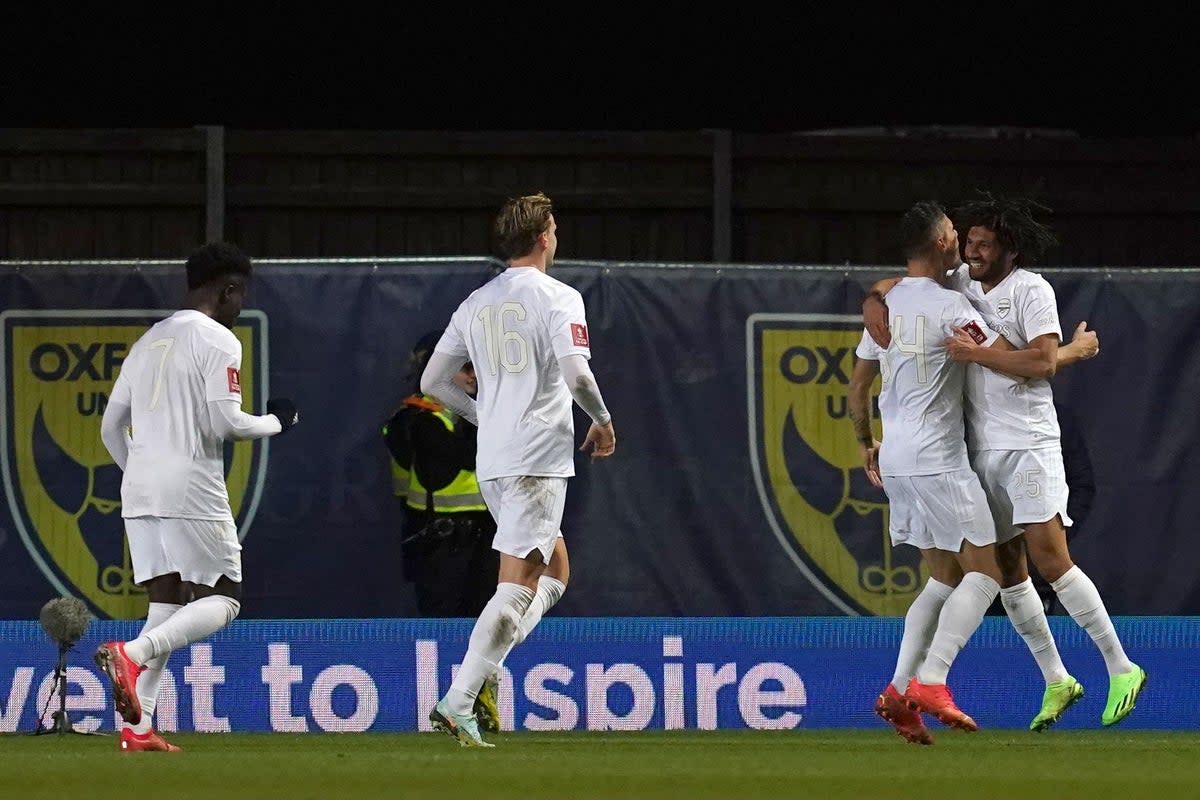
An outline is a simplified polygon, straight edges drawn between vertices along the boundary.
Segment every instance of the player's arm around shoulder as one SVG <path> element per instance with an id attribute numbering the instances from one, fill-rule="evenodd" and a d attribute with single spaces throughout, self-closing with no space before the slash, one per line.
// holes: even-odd
<path id="1" fill-rule="evenodd" d="M 1018 349 L 1004 337 L 996 334 L 979 320 L 967 320 L 950 326 L 951 334 L 945 341 L 948 353 L 955 362 L 974 363 L 1005 375 L 1017 381 L 1054 377 L 1056 366 L 1057 337 L 1052 333 L 1037 337 L 1026 349 Z"/>
<path id="2" fill-rule="evenodd" d="M 888 308 L 886 301 L 886 295 L 902 278 L 898 276 L 889 278 L 881 279 L 872 285 L 862 303 L 862 310 L 864 325 L 877 345 L 885 349 L 890 343 L 891 336 L 889 327 Z"/>
<path id="3" fill-rule="evenodd" d="M 943 310 L 941 324 L 948 335 L 943 342 L 952 361 L 963 363 L 975 363 L 992 369 L 1018 381 L 1025 380 L 1021 375 L 998 366 L 997 354 L 1012 352 L 1015 348 L 1008 340 L 991 329 L 976 309 L 960 294 L 956 294 Z"/>

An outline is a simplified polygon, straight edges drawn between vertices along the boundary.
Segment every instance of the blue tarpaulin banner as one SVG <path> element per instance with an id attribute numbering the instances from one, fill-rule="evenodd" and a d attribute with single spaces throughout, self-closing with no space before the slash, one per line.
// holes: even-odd
<path id="1" fill-rule="evenodd" d="M 922 580 L 917 559 L 887 546 L 885 498 L 865 481 L 844 407 L 865 286 L 898 270 L 754 265 L 668 265 L 562 262 L 551 273 L 584 293 L 595 371 L 619 434 L 617 456 L 594 464 L 580 455 L 563 523 L 573 568 L 570 586 L 555 614 L 592 617 L 825 616 L 902 614 Z M 243 619 L 386 618 L 415 616 L 411 587 L 401 577 L 399 518 L 380 427 L 410 388 L 407 353 L 423 333 L 443 326 L 459 301 L 501 267 L 489 259 L 258 263 L 238 334 L 245 352 L 242 376 L 247 408 L 262 411 L 269 396 L 290 396 L 301 410 L 301 424 L 284 438 L 228 446 L 227 480 L 244 547 Z M 119 472 L 99 441 L 99 418 L 125 352 L 147 326 L 183 303 L 182 265 L 147 263 L 8 264 L 0 265 L 1 409 L 0 467 L 7 513 L 0 513 L 0 619 L 33 619 L 47 598 L 77 595 L 101 618 L 137 618 L 145 611 L 145 595 L 133 585 L 120 522 Z M 1066 336 L 1083 320 L 1100 333 L 1100 357 L 1063 369 L 1054 380 L 1078 525 L 1071 550 L 1116 615 L 1200 614 L 1200 542 L 1193 522 L 1200 517 L 1200 454 L 1196 408 L 1200 363 L 1200 270 L 1045 270 L 1056 291 Z"/>

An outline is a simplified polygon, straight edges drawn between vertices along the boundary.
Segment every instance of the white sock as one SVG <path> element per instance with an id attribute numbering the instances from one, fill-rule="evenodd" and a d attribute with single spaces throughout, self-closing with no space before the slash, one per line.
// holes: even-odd
<path id="1" fill-rule="evenodd" d="M 156 707 L 158 692 L 162 671 L 166 664 L 170 654 L 166 653 L 148 660 L 137 680 L 136 688 L 142 709 L 142 718 L 135 726 L 122 723 L 122 727 L 131 727 L 135 733 L 142 734 L 148 733 L 153 727 L 153 717 Z M 178 604 L 150 602 L 148 607 L 148 611 L 145 623 L 139 635 L 143 635 L 162 624 L 183 607 Z"/>
<path id="2" fill-rule="evenodd" d="M 461 716 L 472 715 L 474 701 L 482 684 L 487 677 L 499 670 L 500 662 L 511 646 L 520 620 L 533 599 L 535 593 L 519 583 L 498 583 L 496 591 L 481 613 L 472 631 L 467 650 L 457 674 L 445 696 L 445 701 L 451 712 Z"/>
<path id="3" fill-rule="evenodd" d="M 1001 590 L 1000 596 L 1008 617 L 1014 628 L 1024 640 L 1038 665 L 1047 684 L 1064 680 L 1068 674 L 1059 654 L 1047 621 L 1043 604 L 1035 589 L 1031 578 L 1027 577 L 1021 584 Z"/>
<path id="4" fill-rule="evenodd" d="M 533 599 L 521 619 L 513 646 L 519 645 L 539 623 L 546 612 L 558 602 L 565 592 L 567 586 L 563 582 L 553 577 L 544 575 L 539 578 L 537 590 Z"/>
<path id="5" fill-rule="evenodd" d="M 155 657 L 166 655 L 179 648 L 208 637 L 229 624 L 237 616 L 240 606 L 239 602 L 223 595 L 211 595 L 190 602 L 178 610 L 167 620 L 149 631 L 144 631 L 135 639 L 125 644 L 126 655 L 136 663 L 145 665 Z"/>
<path id="6" fill-rule="evenodd" d="M 930 645 L 928 654 L 918 672 L 919 682 L 926 684 L 946 684 L 949 670 L 958 654 L 981 623 L 987 611 L 1001 589 L 997 582 L 987 575 L 977 572 L 968 572 L 944 604 L 939 617 L 937 630 Z"/>
<path id="7" fill-rule="evenodd" d="M 1101 652 L 1110 676 L 1128 672 L 1135 667 L 1125 653 L 1097 589 L 1089 577 L 1076 565 L 1051 584 L 1063 607 L 1080 626 L 1087 632 Z"/>
<path id="8" fill-rule="evenodd" d="M 955 588 L 930 577 L 925 586 L 911 605 L 905 617 L 903 631 L 895 671 L 891 683 L 900 694 L 904 693 L 909 682 L 925 658 L 936 630 L 941 609 Z"/>
<path id="9" fill-rule="evenodd" d="M 498 661 L 498 667 L 503 664 L 511 650 L 523 642 L 541 620 L 545 613 L 557 603 L 565 592 L 566 584 L 551 576 L 540 576 L 537 589 L 532 601 L 517 625 L 517 629 L 512 642 Z"/>

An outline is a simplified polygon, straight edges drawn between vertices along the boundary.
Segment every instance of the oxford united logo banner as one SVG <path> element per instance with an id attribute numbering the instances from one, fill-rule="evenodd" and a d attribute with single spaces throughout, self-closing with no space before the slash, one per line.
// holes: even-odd
<path id="1" fill-rule="evenodd" d="M 860 316 L 755 314 L 747 320 L 748 397 L 751 457 L 760 499 L 776 536 L 798 568 L 826 598 L 846 614 L 902 615 L 923 584 L 919 553 L 913 548 L 892 549 L 889 541 L 887 496 L 868 483 L 847 411 L 847 390 L 863 326 Z M 872 403 L 877 403 L 878 380 L 872 390 Z M 874 428 L 877 438 L 881 431 L 876 410 Z"/>
<path id="2" fill-rule="evenodd" d="M 141 618 L 147 610 L 146 592 L 134 585 L 120 506 L 121 473 L 100 439 L 100 420 L 121 364 L 133 343 L 154 323 L 172 311 L 9 310 L 0 314 L 3 340 L 3 385 L 1 394 L 0 460 L 5 494 L 17 530 L 34 561 L 57 592 L 83 599 L 99 617 Z M 232 510 L 241 538 L 248 533 L 261 492 L 266 452 L 265 440 L 226 444 L 225 469 Z M 243 345 L 241 380 L 244 408 L 261 414 L 267 392 L 266 317 L 261 311 L 245 311 L 233 331 Z"/>

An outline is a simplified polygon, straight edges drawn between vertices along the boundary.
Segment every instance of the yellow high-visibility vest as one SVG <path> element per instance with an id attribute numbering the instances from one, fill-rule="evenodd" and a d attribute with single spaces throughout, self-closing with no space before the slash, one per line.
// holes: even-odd
<path id="1" fill-rule="evenodd" d="M 433 511 L 437 513 L 448 513 L 468 511 L 486 511 L 487 507 L 482 498 L 474 470 L 461 470 L 448 485 L 432 493 Z M 427 492 L 409 466 L 400 465 L 393 457 L 392 462 L 393 492 L 396 496 L 405 498 L 406 505 L 414 509 L 423 511 L 427 509 Z M 403 401 L 407 405 L 426 410 L 443 423 L 449 431 L 454 431 L 455 421 L 449 412 L 432 398 L 424 395 L 413 395 Z"/>

